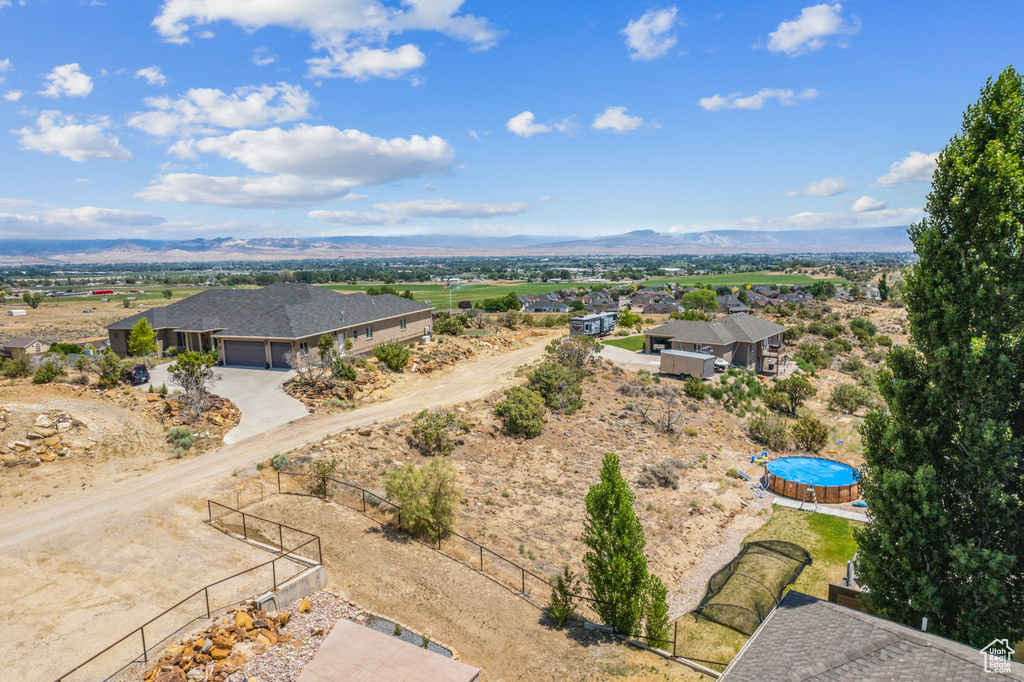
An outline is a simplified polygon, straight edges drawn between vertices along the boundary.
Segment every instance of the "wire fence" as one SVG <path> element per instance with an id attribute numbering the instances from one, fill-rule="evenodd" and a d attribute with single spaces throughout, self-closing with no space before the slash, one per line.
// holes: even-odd
<path id="1" fill-rule="evenodd" d="M 398 505 L 371 491 L 341 480 L 329 478 L 326 487 L 326 494 L 314 494 L 324 491 L 314 475 L 302 473 L 277 471 L 277 493 L 300 495 L 332 500 L 382 525 L 408 534 L 415 541 L 484 574 L 504 587 L 530 601 L 539 608 L 544 609 L 543 599 L 555 588 L 555 584 L 512 560 L 443 525 L 404 510 Z M 678 627 L 673 627 L 672 639 L 653 638 L 631 633 L 611 633 L 641 641 L 671 654 L 675 657 L 716 665 L 727 664 L 683 655 L 678 652 Z M 595 606 L 605 603 L 585 595 L 573 595 L 578 603 L 577 616 L 597 623 L 601 620 Z M 431 530 L 424 534 L 412 533 L 414 524 L 418 529 L 427 528 Z"/>
<path id="2" fill-rule="evenodd" d="M 133 665 L 149 663 L 153 651 L 159 652 L 174 637 L 195 623 L 212 617 L 259 594 L 275 590 L 282 584 L 312 567 L 322 564 L 322 550 L 319 536 L 243 512 L 223 504 L 208 500 L 208 524 L 216 529 L 274 553 L 274 558 L 202 587 L 138 627 L 58 678 L 57 682 L 109 680 Z"/>

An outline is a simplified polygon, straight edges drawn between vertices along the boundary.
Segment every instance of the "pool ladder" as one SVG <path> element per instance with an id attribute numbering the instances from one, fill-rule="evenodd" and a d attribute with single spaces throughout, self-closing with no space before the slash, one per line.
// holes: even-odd
<path id="1" fill-rule="evenodd" d="M 805 490 L 802 500 L 798 509 L 801 511 L 805 510 L 805 506 L 809 501 L 813 503 L 813 508 L 806 509 L 807 511 L 816 512 L 818 511 L 818 503 L 814 486 L 808 486 Z"/>

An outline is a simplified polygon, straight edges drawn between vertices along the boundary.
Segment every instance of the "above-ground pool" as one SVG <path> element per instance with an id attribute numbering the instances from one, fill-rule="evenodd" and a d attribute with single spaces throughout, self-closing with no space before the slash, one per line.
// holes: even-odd
<path id="1" fill-rule="evenodd" d="M 836 461 L 813 457 L 785 457 L 767 463 L 765 476 L 767 488 L 781 495 L 802 500 L 812 498 L 808 491 L 813 488 L 815 501 L 823 503 L 841 503 L 854 501 L 859 495 L 859 471 L 853 467 Z"/>

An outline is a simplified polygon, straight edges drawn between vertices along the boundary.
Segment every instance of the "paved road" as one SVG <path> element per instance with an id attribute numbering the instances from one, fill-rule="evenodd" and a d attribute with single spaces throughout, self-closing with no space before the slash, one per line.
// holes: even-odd
<path id="1" fill-rule="evenodd" d="M 543 354 L 547 338 L 541 338 L 529 346 L 500 355 L 481 358 L 467 363 L 436 380 L 424 379 L 423 383 L 392 400 L 327 417 L 306 417 L 194 458 L 167 461 L 130 479 L 117 482 L 97 481 L 96 487 L 83 491 L 65 491 L 0 520 L 0 550 L 12 553 L 20 545 L 30 546 L 33 541 L 72 529 L 80 536 L 87 537 L 90 532 L 103 532 L 105 523 L 112 515 L 136 512 L 152 514 L 162 506 L 195 498 L 212 489 L 234 471 L 242 470 L 274 455 L 348 428 L 396 418 L 430 407 L 447 406 L 482 398 L 514 380 L 513 370 L 520 365 L 534 360 Z"/>
<path id="2" fill-rule="evenodd" d="M 284 392 L 282 385 L 296 374 L 292 371 L 270 370 L 260 368 L 218 367 L 214 370 L 216 379 L 210 388 L 212 392 L 230 400 L 240 409 L 242 416 L 240 423 L 225 435 L 224 444 L 231 444 L 262 433 L 305 416 L 309 413 L 302 403 Z M 164 384 L 174 388 L 168 378 L 168 363 L 153 368 L 150 373 L 151 383 L 157 386 Z M 150 384 L 139 385 L 141 390 L 148 390 Z"/>

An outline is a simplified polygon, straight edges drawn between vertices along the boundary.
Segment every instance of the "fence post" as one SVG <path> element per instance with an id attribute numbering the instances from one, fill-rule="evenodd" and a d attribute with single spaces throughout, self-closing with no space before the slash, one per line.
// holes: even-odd
<path id="1" fill-rule="evenodd" d="M 208 499 L 208 519 L 211 524 L 212 522 L 212 501 Z"/>
<path id="2" fill-rule="evenodd" d="M 440 526 L 436 526 L 437 533 L 438 549 L 440 552 L 441 548 L 441 530 Z"/>
<path id="3" fill-rule="evenodd" d="M 208 587 L 204 587 L 204 591 L 207 611 L 207 619 L 211 619 L 211 615 L 209 601 Z"/>
<path id="4" fill-rule="evenodd" d="M 281 473 L 279 470 L 276 472 L 277 476 L 277 482 L 278 494 L 281 494 Z"/>
<path id="5" fill-rule="evenodd" d="M 366 491 L 362 490 L 361 494 L 362 500 L 362 508 L 364 515 L 366 512 Z"/>
<path id="6" fill-rule="evenodd" d="M 479 549 L 480 559 L 480 569 L 482 573 L 484 569 L 483 562 L 483 547 L 480 545 L 478 545 Z"/>
<path id="7" fill-rule="evenodd" d="M 276 574 L 276 558 L 271 562 L 272 570 L 273 588 L 276 592 L 277 587 Z"/>
<path id="8" fill-rule="evenodd" d="M 319 564 L 321 565 L 323 564 L 322 553 L 322 546 L 319 537 L 317 537 Z"/>
<path id="9" fill-rule="evenodd" d="M 399 507 L 398 516 L 398 527 L 401 532 L 402 527 L 402 523 L 401 510 Z"/>
<path id="10" fill-rule="evenodd" d="M 283 527 L 281 524 L 277 524 L 279 525 L 279 540 L 280 550 L 282 554 L 284 553 L 283 536 Z"/>
<path id="11" fill-rule="evenodd" d="M 242 513 L 243 529 L 243 536 L 247 541 L 247 534 L 246 517 L 245 513 Z"/>
<path id="12" fill-rule="evenodd" d="M 521 567 L 522 575 L 522 594 L 526 595 L 525 590 L 525 569 Z"/>
<path id="13" fill-rule="evenodd" d="M 674 622 L 673 647 L 673 652 L 672 654 L 674 658 L 677 656 L 677 649 L 678 627 L 678 621 Z"/>
<path id="14" fill-rule="evenodd" d="M 236 488 L 236 509 L 240 509 L 240 493 L 238 488 Z"/>
<path id="15" fill-rule="evenodd" d="M 141 634 L 142 644 L 143 662 L 148 662 L 148 658 L 147 649 L 144 632 L 144 626 L 139 629 Z"/>

